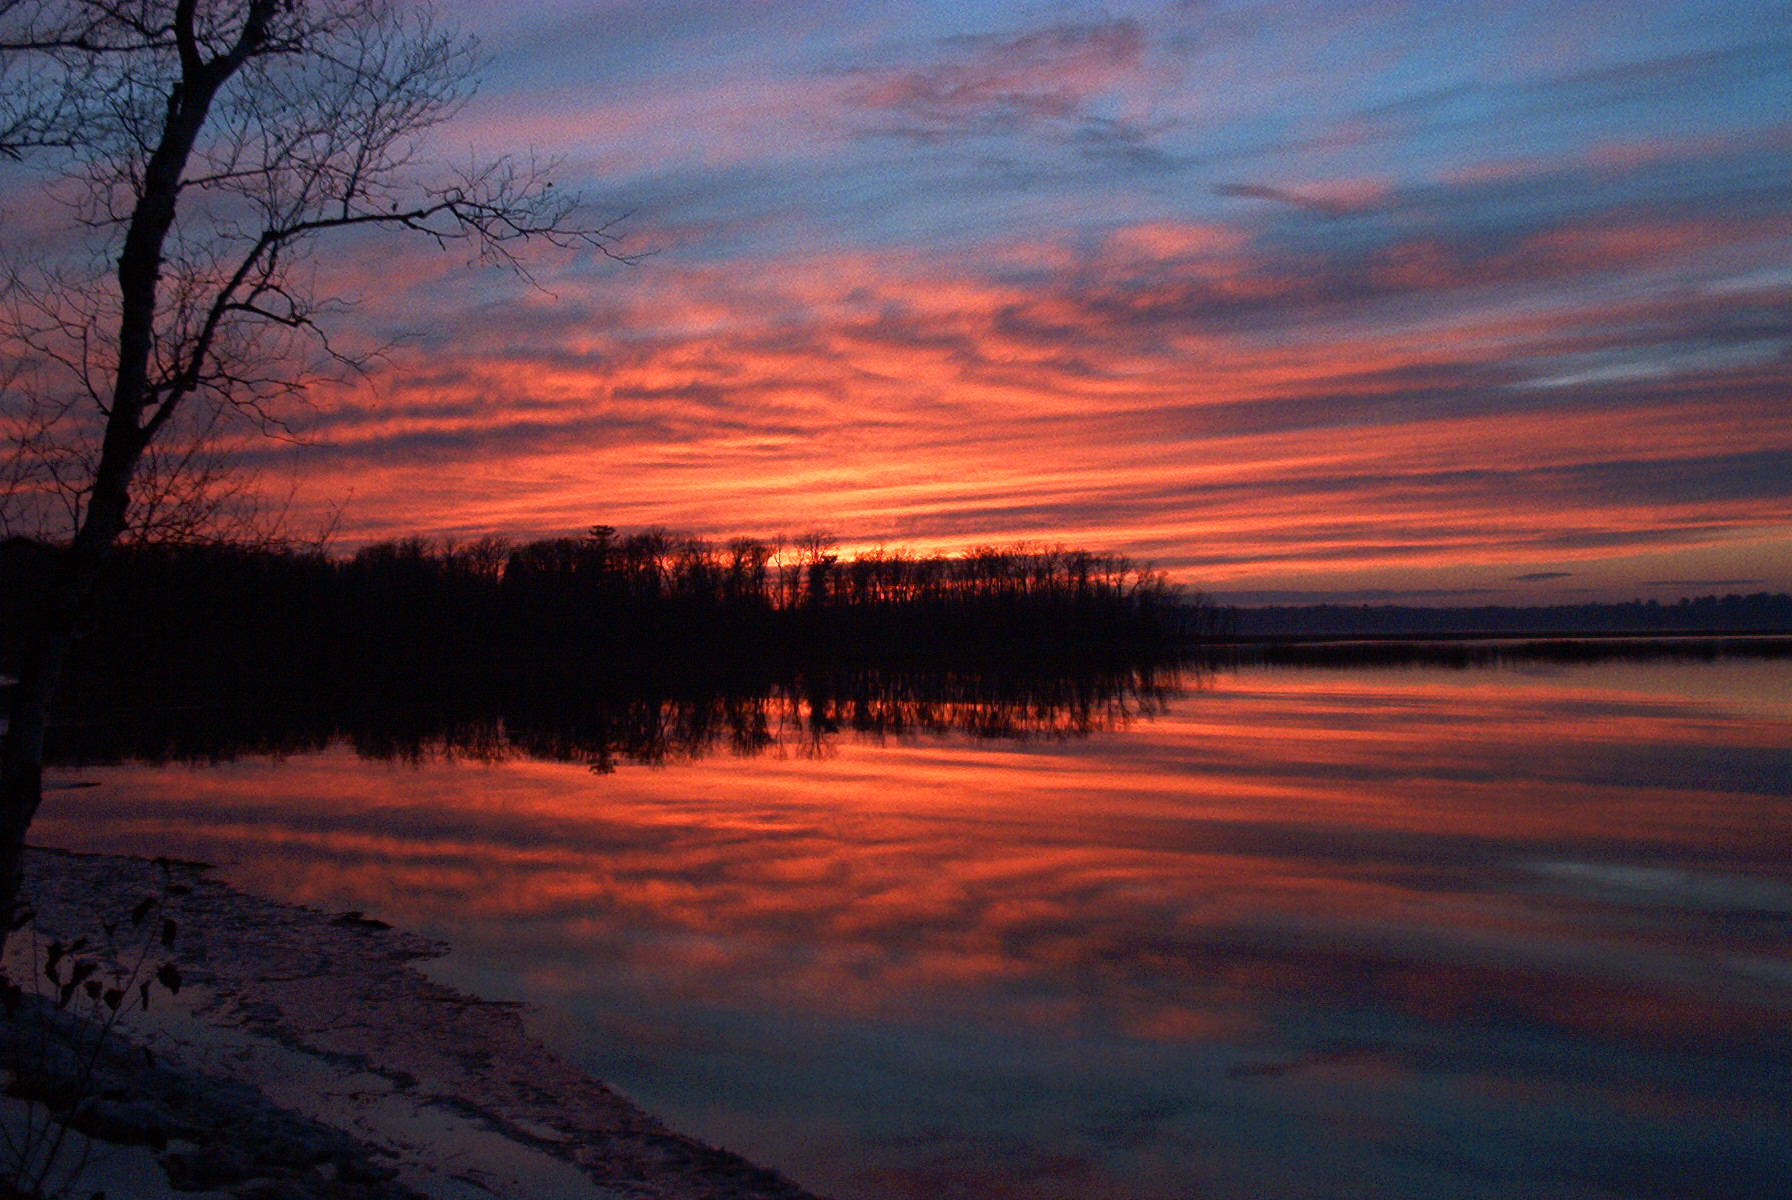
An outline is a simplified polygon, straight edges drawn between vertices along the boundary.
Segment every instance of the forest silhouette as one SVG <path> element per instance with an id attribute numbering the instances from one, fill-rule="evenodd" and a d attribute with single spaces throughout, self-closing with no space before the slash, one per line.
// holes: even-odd
<path id="1" fill-rule="evenodd" d="M 836 737 L 955 733 L 986 737 L 1079 736 L 1153 712 L 1182 686 L 1178 661 L 1211 624 L 1213 610 L 1124 557 L 1055 547 L 980 548 L 954 557 L 879 550 L 843 560 L 824 536 L 720 543 L 654 530 L 624 536 L 599 526 L 585 536 L 509 544 L 493 537 L 460 544 L 414 538 L 371 545 L 346 558 L 285 548 L 146 544 L 118 549 L 69 664 L 62 695 L 65 718 L 52 729 L 46 753 L 56 762 L 201 761 L 259 753 L 299 753 L 342 740 L 377 758 L 533 756 L 608 768 L 622 761 L 663 762 L 715 752 L 821 751 Z M 18 540 L 0 547 L 0 619 L 10 635 L 57 551 Z"/>
<path id="2" fill-rule="evenodd" d="M 1210 632 L 1212 610 L 1197 598 L 1191 602 L 1161 574 L 1121 556 L 1059 547 L 978 548 L 955 556 L 876 550 L 842 560 L 822 534 L 775 542 L 741 537 L 721 544 L 655 529 L 624 536 L 601 525 L 583 537 L 545 539 L 514 545 L 493 537 L 462 543 L 413 538 L 370 545 L 345 558 L 289 548 L 148 544 L 119 548 L 87 620 L 76 662 L 152 661 L 167 666 L 273 668 L 278 679 L 353 663 L 363 671 L 384 665 L 407 674 L 574 662 L 614 671 L 728 673 L 769 663 L 790 664 L 1081 658 L 1170 652 Z M 0 557 L 0 601 L 8 630 L 16 629 L 59 552 L 53 548 L 14 540 Z"/>
<path id="3" fill-rule="evenodd" d="M 840 738 L 1076 738 L 1145 720 L 1216 671 L 1256 665 L 1307 667 L 1382 665 L 1476 667 L 1519 662 L 1789 654 L 1786 638 L 1387 640 L 1232 639 L 1241 614 L 1205 604 L 1123 557 L 1057 547 L 980 548 L 954 557 L 882 550 L 842 559 L 824 536 L 717 543 L 656 530 L 624 536 L 600 526 L 582 538 L 454 543 L 409 539 L 371 545 L 350 556 L 227 545 L 141 545 L 119 549 L 71 661 L 47 755 L 60 764 L 209 761 L 312 752 L 341 743 L 368 757 L 393 760 L 534 758 L 611 769 L 621 764 L 683 762 L 710 754 L 825 754 Z M 36 579 L 54 568 L 55 548 L 20 540 L 0 544 L 0 627 L 15 638 Z"/>

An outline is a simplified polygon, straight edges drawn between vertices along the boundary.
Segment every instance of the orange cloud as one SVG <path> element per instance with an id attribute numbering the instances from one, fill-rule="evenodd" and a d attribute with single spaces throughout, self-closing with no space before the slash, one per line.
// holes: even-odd
<path id="1" fill-rule="evenodd" d="M 1787 492 L 1773 464 L 1792 451 L 1784 362 L 1767 330 L 1738 342 L 1737 324 L 1760 294 L 1582 286 L 1610 271 L 1645 278 L 1774 235 L 1764 222 L 1741 218 L 1587 220 L 1530 235 L 1490 256 L 1438 232 L 1318 257 L 1274 252 L 1240 228 L 1203 222 L 1123 224 L 1097 242 L 1016 239 L 979 270 L 917 250 L 818 253 L 748 266 L 649 265 L 616 278 L 476 314 L 397 358 L 371 389 L 321 403 L 308 465 L 318 497 L 354 495 L 345 531 L 354 540 L 425 529 L 541 535 L 602 521 L 626 527 L 661 524 L 720 535 L 829 527 L 865 545 L 888 539 L 930 549 L 1021 537 L 1091 543 L 1163 558 L 1197 586 L 1333 566 L 1420 567 L 1474 559 L 1500 568 L 1702 544 L 1786 523 Z M 424 268 L 415 288 L 442 287 Z"/>

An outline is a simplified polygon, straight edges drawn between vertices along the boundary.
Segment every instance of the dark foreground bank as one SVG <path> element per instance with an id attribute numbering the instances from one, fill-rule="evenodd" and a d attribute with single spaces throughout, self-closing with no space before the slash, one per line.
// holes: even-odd
<path id="1" fill-rule="evenodd" d="M 401 1200 L 419 1196 L 557 1200 L 620 1197 L 662 1200 L 805 1200 L 811 1193 L 735 1155 L 675 1133 L 616 1093 L 561 1061 L 527 1036 L 516 1007 L 477 1000 L 429 981 L 415 965 L 447 948 L 353 914 L 335 915 L 251 897 L 210 879 L 202 866 L 34 849 L 27 863 L 27 896 L 38 912 L 34 927 L 14 935 L 7 965 L 13 979 L 40 978 L 48 947 L 89 937 L 88 957 L 150 897 L 163 898 L 150 927 L 173 920 L 172 949 L 153 948 L 176 964 L 179 992 L 154 982 L 147 1012 L 134 1004 L 101 1050 L 93 1079 L 81 1084 L 76 1059 L 44 1053 L 44 1001 L 27 994 L 4 1026 L 11 1070 L 4 1117 L 10 1134 L 58 1107 L 77 1109 L 95 1150 L 70 1194 L 88 1195 L 101 1185 L 114 1197 L 200 1192 L 208 1196 Z"/>

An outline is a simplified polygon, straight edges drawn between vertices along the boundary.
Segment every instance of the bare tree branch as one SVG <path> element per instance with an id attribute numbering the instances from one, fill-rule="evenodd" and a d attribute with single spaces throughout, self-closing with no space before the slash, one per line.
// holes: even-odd
<path id="1" fill-rule="evenodd" d="M 552 161 L 527 157 L 449 164 L 429 160 L 428 136 L 463 109 L 480 61 L 475 43 L 439 26 L 425 4 L 393 0 L 0 0 L 0 158 L 33 154 L 54 175 L 78 250 L 53 266 L 7 268 L 0 345 L 14 366 L 0 384 L 10 460 L 0 467 L 0 529 L 27 521 L 67 541 L 54 595 L 47 597 L 35 650 L 16 684 L 0 768 L 0 931 L 38 789 L 44 722 L 64 652 L 110 548 L 120 537 L 198 537 L 241 516 L 245 488 L 221 452 L 225 421 L 241 414 L 262 432 L 287 436 L 307 385 L 328 374 L 363 369 L 371 354 L 334 343 L 331 328 L 351 303 L 321 284 L 314 257 L 333 238 L 380 230 L 414 235 L 533 281 L 523 250 L 543 246 L 619 259 L 613 222 L 585 220 L 579 198 L 554 189 Z"/>

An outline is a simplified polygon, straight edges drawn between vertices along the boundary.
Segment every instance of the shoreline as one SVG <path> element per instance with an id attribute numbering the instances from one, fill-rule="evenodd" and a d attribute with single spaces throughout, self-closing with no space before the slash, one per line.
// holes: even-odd
<path id="1" fill-rule="evenodd" d="M 207 865 L 33 847 L 27 855 L 24 894 L 36 908 L 36 954 L 49 939 L 89 938 L 174 882 L 169 913 L 179 930 L 172 953 L 182 981 L 178 995 L 156 986 L 148 1011 L 128 1011 L 104 1057 L 95 1138 L 102 1161 L 80 1195 L 104 1185 L 109 1200 L 173 1194 L 291 1200 L 313 1197 L 456 1200 L 574 1200 L 818 1200 L 775 1172 L 676 1132 L 610 1088 L 556 1057 L 526 1033 L 517 1004 L 484 1001 L 431 981 L 412 964 L 447 953 L 448 947 L 352 913 L 334 914 L 255 897 L 210 877 Z M 31 930 L 14 934 L 6 957 L 13 980 L 38 976 Z M 24 1102 L 7 1100 L 7 1120 L 21 1120 Z M 148 1045 L 153 1063 L 137 1057 Z"/>

